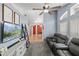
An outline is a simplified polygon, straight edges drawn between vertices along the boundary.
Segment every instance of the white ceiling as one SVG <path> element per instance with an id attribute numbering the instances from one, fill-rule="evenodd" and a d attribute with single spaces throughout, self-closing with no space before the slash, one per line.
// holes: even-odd
<path id="1" fill-rule="evenodd" d="M 32 10 L 33 8 L 44 8 L 42 7 L 46 4 L 44 3 L 14 3 L 14 4 L 17 8 L 17 9 L 21 10 L 22 13 L 27 13 L 28 10 Z M 61 6 L 65 5 L 67 3 L 48 3 L 48 4 L 50 7 Z M 39 11 L 38 11 L 39 13 L 41 12 Z M 34 11 L 35 10 L 33 10 L 33 11 Z"/>
<path id="2" fill-rule="evenodd" d="M 44 8 L 42 7 L 46 4 L 44 3 L 13 3 L 15 4 L 11 4 L 19 10 L 20 13 L 21 11 L 21 14 L 25 15 L 25 14 L 32 20 L 38 19 L 42 19 L 43 17 L 43 15 L 39 16 L 39 13 L 42 11 L 38 10 L 31 10 L 34 8 Z M 59 6 L 63 6 L 67 3 L 49 3 L 47 4 L 51 7 Z"/>
<path id="3" fill-rule="evenodd" d="M 29 10 L 32 10 L 32 8 L 41 8 L 46 4 L 42 3 L 16 3 L 17 6 L 22 7 L 20 8 L 27 10 L 25 9 Z M 49 4 L 48 2 L 48 5 L 52 7 L 57 6 L 62 6 L 66 4 L 62 3 L 51 3 Z"/>

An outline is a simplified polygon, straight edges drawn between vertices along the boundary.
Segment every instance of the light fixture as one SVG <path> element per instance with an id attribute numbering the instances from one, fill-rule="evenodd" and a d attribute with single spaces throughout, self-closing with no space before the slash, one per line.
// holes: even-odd
<path id="1" fill-rule="evenodd" d="M 49 9 L 49 5 L 45 5 L 46 10 L 48 7 Z"/>
<path id="2" fill-rule="evenodd" d="M 49 5 L 46 5 L 42 8 L 44 8 L 44 12 L 47 13 L 48 13 L 49 9 L 48 11 L 49 7 Z"/>
<path id="3" fill-rule="evenodd" d="M 47 12 L 50 10 L 46 9 L 44 11 L 45 13 L 49 13 Z"/>

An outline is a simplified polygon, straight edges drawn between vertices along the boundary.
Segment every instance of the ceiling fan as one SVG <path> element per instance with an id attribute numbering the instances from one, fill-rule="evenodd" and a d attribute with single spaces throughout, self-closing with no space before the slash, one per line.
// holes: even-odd
<path id="1" fill-rule="evenodd" d="M 51 14 L 52 11 L 57 11 L 61 6 L 50 7 L 46 2 L 42 8 L 33 8 L 33 10 L 42 10 L 42 12 L 38 15 L 41 15 L 45 12 L 49 13 L 51 16 L 52 12 Z"/>

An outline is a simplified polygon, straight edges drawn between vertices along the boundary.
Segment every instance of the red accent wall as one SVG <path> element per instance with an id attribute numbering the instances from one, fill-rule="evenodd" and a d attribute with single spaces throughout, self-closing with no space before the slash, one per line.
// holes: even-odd
<path id="1" fill-rule="evenodd" d="M 38 25 L 34 25 L 33 28 L 33 34 L 36 34 L 36 31 L 37 33 L 38 34 L 42 34 L 42 25 Z M 37 32 L 36 30 L 36 26 L 37 26 Z"/>
<path id="2" fill-rule="evenodd" d="M 36 25 L 34 25 L 33 28 L 33 34 L 36 34 Z"/>
<path id="3" fill-rule="evenodd" d="M 41 25 L 37 25 L 37 32 L 38 34 L 42 34 L 42 26 Z"/>

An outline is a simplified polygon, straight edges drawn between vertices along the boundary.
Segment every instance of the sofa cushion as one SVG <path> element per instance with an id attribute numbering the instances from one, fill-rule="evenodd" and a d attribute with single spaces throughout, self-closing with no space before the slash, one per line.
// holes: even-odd
<path id="1" fill-rule="evenodd" d="M 61 39 L 62 38 L 57 38 L 56 42 L 58 43 L 62 43 L 65 44 L 65 40 Z"/>
<path id="2" fill-rule="evenodd" d="M 60 56 L 72 56 L 72 54 L 67 50 L 57 50 L 57 54 Z"/>
<path id="3" fill-rule="evenodd" d="M 60 56 L 65 56 L 65 55 L 62 50 L 57 50 L 57 54 Z"/>
<path id="4" fill-rule="evenodd" d="M 79 44 L 78 46 L 79 38 L 78 40 L 74 39 L 73 38 L 69 44 L 69 51 L 74 55 L 79 56 Z M 74 43 L 78 42 L 77 43 L 77 44 Z"/>
<path id="5" fill-rule="evenodd" d="M 79 45 L 79 38 L 74 38 L 70 41 L 73 41 L 71 42 L 77 45 Z"/>
<path id="6" fill-rule="evenodd" d="M 63 35 L 59 33 L 55 33 L 54 35 L 54 39 L 56 39 L 56 42 L 59 43 L 63 43 L 67 44 L 69 39 L 68 38 L 66 35 Z"/>
<path id="7" fill-rule="evenodd" d="M 65 55 L 66 56 L 72 56 L 72 54 L 67 50 L 63 50 L 63 52 Z"/>

